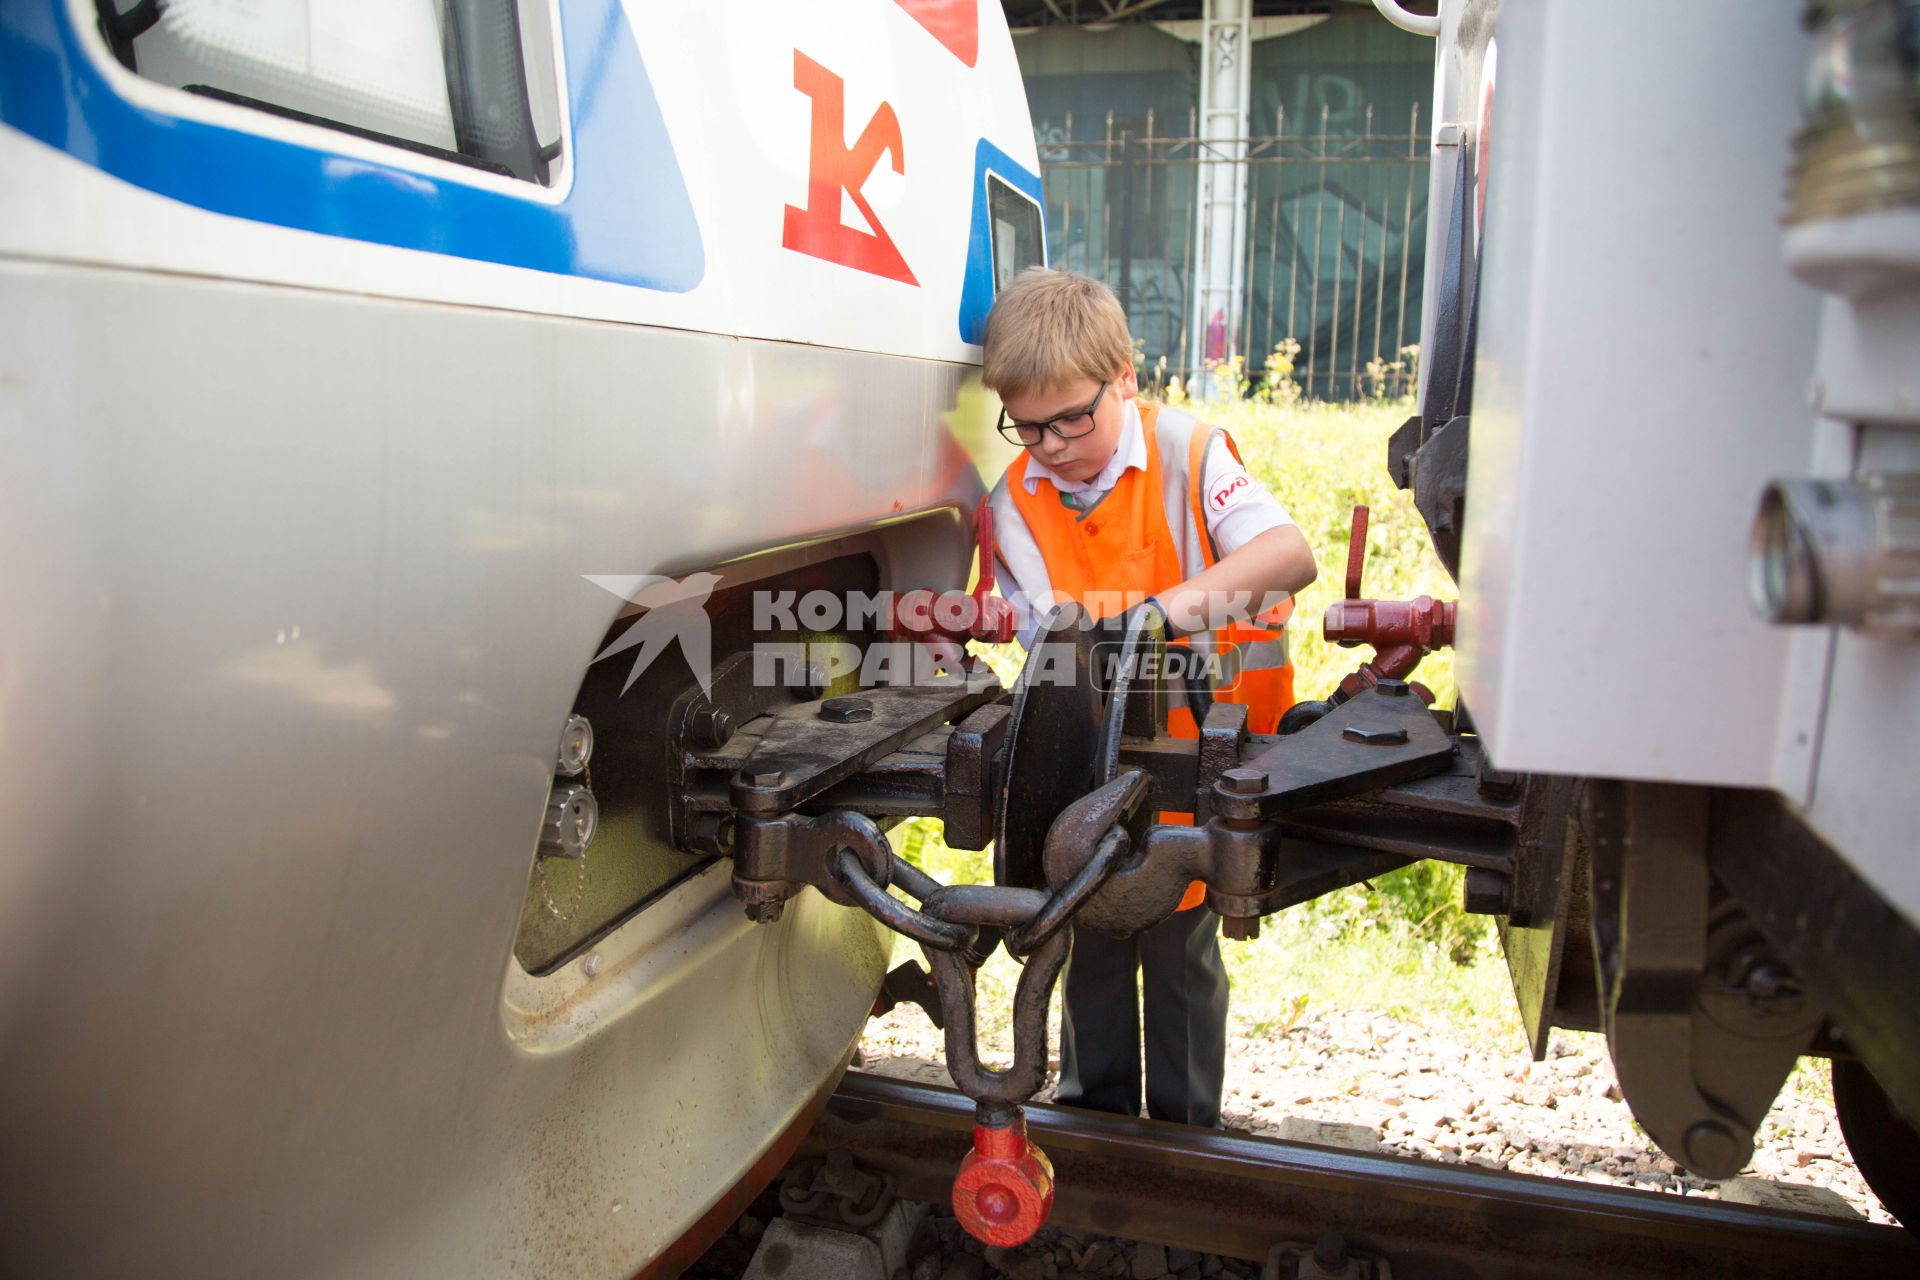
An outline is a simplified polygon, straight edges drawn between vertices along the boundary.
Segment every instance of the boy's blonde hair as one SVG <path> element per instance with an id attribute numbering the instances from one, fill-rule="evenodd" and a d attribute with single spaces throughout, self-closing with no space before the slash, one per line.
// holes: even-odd
<path id="1" fill-rule="evenodd" d="M 1021 272 L 1000 294 L 987 316 L 983 341 L 983 382 L 1003 399 L 1053 387 L 1079 376 L 1106 382 L 1132 362 L 1133 350 L 1125 314 L 1113 292 L 1102 282 L 1068 271 L 1034 267 Z"/>

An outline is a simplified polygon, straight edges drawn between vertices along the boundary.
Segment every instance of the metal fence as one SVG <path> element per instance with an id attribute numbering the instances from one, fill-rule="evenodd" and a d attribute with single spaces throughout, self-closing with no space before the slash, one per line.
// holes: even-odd
<path id="1" fill-rule="evenodd" d="M 1227 148 L 1195 138 L 1191 112 L 1183 136 L 1159 135 L 1153 115 L 1123 123 L 1108 115 L 1102 138 L 1076 141 L 1071 115 L 1061 127 L 1042 123 L 1037 130 L 1053 264 L 1101 278 L 1123 299 L 1136 345 L 1143 347 L 1143 381 L 1191 380 L 1196 371 L 1237 354 L 1250 381 L 1262 382 L 1275 349 L 1297 341 L 1291 374 L 1309 397 L 1343 399 L 1403 390 L 1411 371 L 1402 349 L 1418 342 L 1426 221 L 1427 161 L 1417 104 L 1403 133 L 1375 133 L 1372 107 L 1365 108 L 1362 133 L 1329 133 L 1327 109 L 1305 123 L 1276 114 L 1273 135 L 1249 138 Z M 1194 329 L 1195 197 L 1199 164 L 1224 152 L 1238 153 L 1246 171 L 1246 225 L 1237 317 L 1215 312 Z"/>

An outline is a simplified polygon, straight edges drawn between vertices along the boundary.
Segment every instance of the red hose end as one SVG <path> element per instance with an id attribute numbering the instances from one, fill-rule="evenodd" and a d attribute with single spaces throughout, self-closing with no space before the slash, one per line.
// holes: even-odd
<path id="1" fill-rule="evenodd" d="M 986 1244 L 1009 1248 L 1022 1244 L 1031 1238 L 1050 1214 L 1054 1196 L 1053 1166 L 1040 1148 L 1027 1141 L 1024 1116 L 1018 1116 L 1007 1126 L 974 1125 L 974 1148 L 963 1158 L 953 1186 L 952 1203 L 958 1221 L 969 1234 Z"/>

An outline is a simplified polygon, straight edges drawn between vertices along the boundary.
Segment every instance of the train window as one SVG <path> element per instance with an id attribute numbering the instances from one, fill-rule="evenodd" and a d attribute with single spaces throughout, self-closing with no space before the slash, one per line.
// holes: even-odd
<path id="1" fill-rule="evenodd" d="M 994 290 L 996 294 L 1021 271 L 1032 266 L 1044 265 L 1044 227 L 1042 209 L 1034 200 L 989 171 L 986 176 L 992 243 Z"/>
<path id="2" fill-rule="evenodd" d="M 237 4 L 224 0 L 96 0 L 102 30 L 117 59 L 144 77 L 175 88 L 347 132 L 517 178 L 547 183 L 561 147 L 559 92 L 553 53 L 554 26 L 548 0 L 291 0 Z"/>

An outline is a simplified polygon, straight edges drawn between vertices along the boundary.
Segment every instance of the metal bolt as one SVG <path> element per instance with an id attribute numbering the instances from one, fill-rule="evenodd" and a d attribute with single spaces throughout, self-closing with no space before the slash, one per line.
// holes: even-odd
<path id="1" fill-rule="evenodd" d="M 1223 772 L 1218 786 L 1228 794 L 1240 797 L 1257 797 L 1263 795 L 1268 789 L 1269 777 L 1267 773 L 1253 768 L 1237 767 Z"/>
<path id="2" fill-rule="evenodd" d="M 698 813 L 693 816 L 689 841 L 693 847 L 703 852 L 731 855 L 735 846 L 734 820 L 731 814 L 709 813 Z"/>
<path id="3" fill-rule="evenodd" d="M 689 718 L 688 727 L 689 734 L 699 746 L 709 749 L 717 749 L 725 746 L 735 732 L 735 723 L 732 714 L 724 708 L 704 705 L 693 711 Z"/>
<path id="4" fill-rule="evenodd" d="M 1731 1177 L 1739 1171 L 1751 1150 L 1751 1142 L 1744 1143 L 1725 1125 L 1715 1120 L 1706 1120 L 1695 1124 L 1687 1132 L 1683 1143 L 1688 1169 L 1703 1177 L 1716 1180 Z"/>
<path id="5" fill-rule="evenodd" d="M 1403 728 L 1378 729 L 1359 726 L 1348 726 L 1342 730 L 1342 736 L 1345 740 L 1371 746 L 1400 745 L 1408 742 L 1408 731 Z"/>
<path id="6" fill-rule="evenodd" d="M 780 768 L 764 766 L 751 766 L 741 769 L 736 775 L 736 781 L 742 786 L 755 789 L 776 789 L 786 781 L 786 775 Z"/>
<path id="7" fill-rule="evenodd" d="M 1256 916 L 1222 916 L 1221 921 L 1221 934 L 1223 938 L 1235 941 L 1250 941 L 1258 938 L 1260 931 L 1260 918 Z"/>
<path id="8" fill-rule="evenodd" d="M 816 662 L 810 662 L 799 672 L 795 673 L 788 687 L 795 696 L 805 701 L 810 701 L 822 696 L 830 684 L 824 665 Z"/>
<path id="9" fill-rule="evenodd" d="M 589 762 L 594 743 L 592 727 L 585 717 L 576 714 L 568 716 L 559 740 L 556 770 L 562 776 L 573 777 L 583 772 Z"/>
<path id="10" fill-rule="evenodd" d="M 1762 1017 L 1794 1016 L 1800 1013 L 1804 1005 L 1803 991 L 1797 978 L 1786 966 L 1771 958 L 1764 958 L 1754 965 L 1746 976 L 1744 986 L 1750 1009 Z"/>
<path id="11" fill-rule="evenodd" d="M 1484 751 L 1478 758 L 1476 773 L 1476 786 L 1480 793 L 1495 799 L 1512 799 L 1518 796 L 1524 784 L 1521 776 L 1515 773 L 1498 769 L 1488 763 Z"/>
<path id="12" fill-rule="evenodd" d="M 582 962 L 582 973 L 589 978 L 595 977 L 599 971 L 602 963 L 600 955 L 597 951 L 586 956 Z"/>
<path id="13" fill-rule="evenodd" d="M 1409 686 L 1406 681 L 1393 678 L 1384 678 L 1379 680 L 1376 686 L 1377 690 L 1382 696 L 1393 697 L 1406 697 L 1409 693 Z"/>
<path id="14" fill-rule="evenodd" d="M 1319 1268 L 1328 1272 L 1337 1273 L 1344 1270 L 1348 1261 L 1348 1245 L 1343 1236 L 1337 1233 L 1327 1233 L 1318 1238 L 1313 1248 L 1313 1259 Z"/>
<path id="15" fill-rule="evenodd" d="M 1754 968 L 1747 978 L 1746 985 L 1747 993 L 1754 998 L 1763 1001 L 1799 994 L 1799 988 L 1792 975 L 1781 966 L 1773 963 L 1761 963 Z"/>
<path id="16" fill-rule="evenodd" d="M 1744 989 L 1752 972 L 1766 960 L 1767 952 L 1757 944 L 1739 948 L 1728 960 L 1725 969 L 1725 979 L 1729 986 L 1738 989 Z"/>
<path id="17" fill-rule="evenodd" d="M 871 702 L 867 699 L 855 697 L 840 697 L 826 700 L 820 708 L 819 717 L 833 723 L 847 724 L 871 721 L 874 713 Z"/>
<path id="18" fill-rule="evenodd" d="M 1511 912 L 1512 883 L 1509 875 L 1493 869 L 1473 867 L 1467 869 L 1464 880 L 1463 909 L 1469 914 L 1505 915 Z"/>

